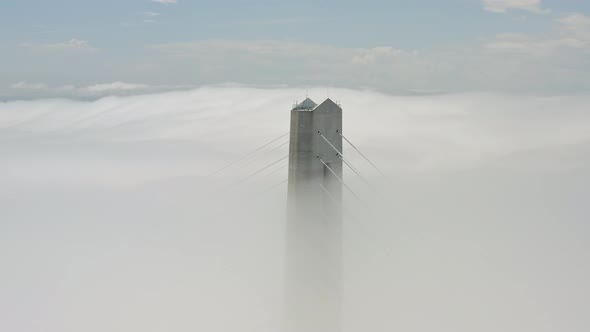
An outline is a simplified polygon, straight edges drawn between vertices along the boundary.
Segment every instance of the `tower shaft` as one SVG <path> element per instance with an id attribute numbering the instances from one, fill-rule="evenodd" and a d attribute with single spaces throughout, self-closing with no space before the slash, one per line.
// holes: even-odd
<path id="1" fill-rule="evenodd" d="M 342 109 L 329 99 L 317 107 L 310 99 L 291 110 L 291 120 L 289 164 L 288 214 L 287 237 L 287 332 L 338 332 L 340 327 L 341 239 L 341 233 L 342 161 L 335 149 L 342 152 Z M 334 146 L 327 144 L 326 139 Z"/>

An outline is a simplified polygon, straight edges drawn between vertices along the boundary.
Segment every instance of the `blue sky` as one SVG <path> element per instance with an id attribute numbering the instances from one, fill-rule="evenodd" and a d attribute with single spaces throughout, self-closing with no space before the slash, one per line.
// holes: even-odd
<path id="1" fill-rule="evenodd" d="M 435 1 L 430 0 L 396 1 L 321 1 L 282 2 L 278 1 L 181 1 L 177 4 L 163 5 L 148 0 L 128 1 L 102 1 L 93 3 L 63 0 L 50 2 L 34 0 L 25 0 L 3 5 L 2 12 L 5 38 L 18 43 L 25 39 L 39 40 L 54 38 L 63 39 L 79 33 L 106 47 L 123 44 L 138 45 L 149 42 L 183 41 L 189 39 L 225 38 L 230 39 L 275 39 L 325 43 L 339 46 L 370 47 L 377 45 L 392 44 L 408 47 L 426 48 L 451 42 L 477 38 L 506 29 L 521 31 L 542 28 L 547 21 L 531 15 L 526 23 L 514 18 L 527 13 L 515 13 L 511 15 L 498 15 L 485 11 L 479 1 L 461 0 Z M 143 13 L 158 13 L 157 17 L 152 18 L 157 24 L 144 24 L 141 29 L 128 28 L 145 20 Z M 561 8 L 568 8 L 567 4 L 557 2 Z M 318 28 L 320 22 L 327 22 L 326 26 Z"/>
<path id="2" fill-rule="evenodd" d="M 384 179 L 352 148 L 343 152 L 355 171 L 345 170 L 343 181 L 364 200 L 362 204 L 345 192 L 343 230 L 344 327 L 347 331 L 590 332 L 590 229 L 588 204 L 590 175 L 590 0 L 555 0 L 257 1 L 178 1 L 169 5 L 146 0 L 0 0 L 0 332 L 45 332 L 280 331 L 283 298 L 288 160 L 266 167 L 289 153 L 286 136 L 245 159 L 239 157 L 289 131 L 289 108 L 307 94 L 318 103 L 330 96 L 344 107 L 343 133 L 388 176 Z M 233 160 L 242 161 L 213 174 Z"/>
<path id="3" fill-rule="evenodd" d="M 587 91 L 588 85 L 582 77 L 588 73 L 588 52 L 590 48 L 590 3 L 576 0 L 472 0 L 324 1 L 171 1 L 130 0 L 125 1 L 22 0 L 2 3 L 0 7 L 0 47 L 5 59 L 1 62 L 0 96 L 48 94 L 57 87 L 74 88 L 119 82 L 137 86 L 170 87 L 234 82 L 244 84 L 331 85 L 392 91 L 423 90 L 459 91 L 472 90 L 512 90 L 550 93 L 556 91 Z M 543 77 L 550 79 L 544 85 L 537 82 Z M 361 63 L 364 68 L 353 68 Z"/>

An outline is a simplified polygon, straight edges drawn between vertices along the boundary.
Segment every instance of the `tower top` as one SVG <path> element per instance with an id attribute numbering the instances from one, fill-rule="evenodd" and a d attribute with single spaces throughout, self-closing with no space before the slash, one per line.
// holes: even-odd
<path id="1" fill-rule="evenodd" d="M 303 102 L 297 105 L 293 108 L 293 110 L 304 111 L 310 111 L 314 109 L 318 106 L 314 101 L 309 98 L 306 98 Z"/>
<path id="2" fill-rule="evenodd" d="M 327 112 L 342 111 L 342 109 L 339 104 L 336 103 L 329 98 L 322 103 L 314 108 L 314 111 L 319 112 Z"/>

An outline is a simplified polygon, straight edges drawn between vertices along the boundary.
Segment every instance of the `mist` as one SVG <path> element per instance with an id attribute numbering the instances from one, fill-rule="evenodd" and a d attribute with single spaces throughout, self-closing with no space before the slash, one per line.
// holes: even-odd
<path id="1" fill-rule="evenodd" d="M 111 331 L 281 331 L 283 297 L 287 161 L 255 175 L 257 171 L 287 155 L 288 146 L 281 146 L 287 138 L 230 167 L 223 167 L 288 131 L 291 105 L 304 99 L 306 90 L 289 88 L 211 87 L 192 90 L 122 97 L 112 96 L 90 101 L 51 99 L 0 103 L 0 262 L 0 331 L 86 332 Z M 344 196 L 343 319 L 344 331 L 587 331 L 590 323 L 587 301 L 590 291 L 588 199 L 590 192 L 590 97 L 582 95 L 544 96 L 483 93 L 399 96 L 364 90 L 318 87 L 306 91 L 316 102 L 329 97 L 343 105 L 345 135 L 381 169 L 383 177 L 348 146 L 343 154 L 370 180 L 372 190 L 349 171 L 343 179 L 362 200 Z"/>

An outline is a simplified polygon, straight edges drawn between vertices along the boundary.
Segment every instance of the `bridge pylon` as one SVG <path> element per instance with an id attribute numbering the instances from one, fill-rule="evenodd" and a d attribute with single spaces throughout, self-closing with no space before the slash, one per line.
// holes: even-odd
<path id="1" fill-rule="evenodd" d="M 341 319 L 342 214 L 342 175 L 343 171 L 342 150 L 342 110 L 340 106 L 329 99 L 318 105 L 308 98 L 303 102 L 296 105 L 291 111 L 289 156 L 286 284 L 286 332 L 339 332 Z"/>

